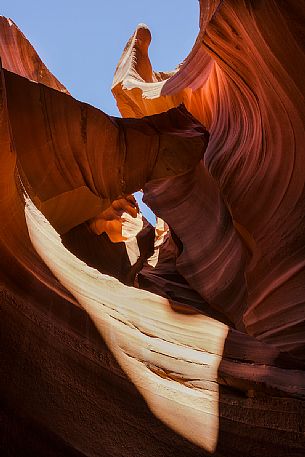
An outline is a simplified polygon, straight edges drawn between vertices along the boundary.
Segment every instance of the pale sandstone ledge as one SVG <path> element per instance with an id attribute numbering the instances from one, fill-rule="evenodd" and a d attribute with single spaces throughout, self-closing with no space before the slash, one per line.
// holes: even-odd
<path id="1" fill-rule="evenodd" d="M 147 54 L 150 37 L 148 29 L 141 24 L 129 42 L 117 70 L 113 90 L 123 115 L 139 118 L 117 120 L 73 99 L 46 68 L 18 28 L 11 21 L 1 18 L 0 48 L 2 59 L 1 85 L 0 152 L 1 156 L 0 199 L 2 218 L 0 229 L 1 302 L 3 319 L 2 346 L 6 348 L 2 391 L 4 395 L 4 447 L 18 454 L 27 448 L 34 455 L 151 456 L 302 456 L 304 452 L 304 321 L 302 311 L 304 298 L 302 230 L 303 199 L 302 149 L 304 109 L 300 64 L 304 59 L 299 23 L 305 12 L 294 2 L 268 2 L 201 2 L 200 34 L 189 56 L 174 73 L 153 73 Z M 97 237 L 84 222 L 93 216 L 100 220 L 99 228 L 110 224 L 109 236 L 129 236 L 116 214 L 116 199 L 143 187 L 146 201 L 171 227 L 159 248 L 157 263 L 148 261 L 153 253 L 154 230 L 146 224 L 135 236 L 134 257 L 140 256 L 133 266 L 124 243 L 113 244 L 105 234 Z M 86 186 L 96 199 L 86 208 L 87 199 L 70 213 L 71 200 L 66 192 Z M 31 123 L 49 114 L 46 133 L 54 138 L 42 155 L 43 128 L 33 129 Z M 52 165 L 52 180 L 45 180 L 41 158 Z M 182 107 L 165 114 L 157 114 L 178 106 L 182 101 L 195 118 L 190 117 Z M 111 174 L 115 156 L 118 167 L 124 162 L 124 173 Z M 158 163 L 160 130 L 163 135 L 163 152 Z M 57 138 L 56 115 L 64 128 Z M 62 235 L 57 233 L 40 211 L 49 217 Z M 42 204 L 61 194 L 56 204 Z M 209 143 L 204 129 L 196 119 L 206 126 L 210 134 Z M 39 146 L 40 156 L 35 158 L 35 144 Z M 31 108 L 32 120 L 23 117 Z M 67 114 L 76 121 L 66 123 Z M 131 287 L 135 283 L 147 290 Z M 22 123 L 31 127 L 22 131 Z"/>

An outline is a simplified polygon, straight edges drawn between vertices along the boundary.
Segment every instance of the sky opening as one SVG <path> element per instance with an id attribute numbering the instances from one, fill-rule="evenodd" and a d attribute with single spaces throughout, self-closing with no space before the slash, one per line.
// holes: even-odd
<path id="1" fill-rule="evenodd" d="M 152 32 L 152 40 L 149 53 L 153 69 L 159 71 L 172 70 L 187 57 L 195 41 L 199 28 L 199 0 L 155 0 L 151 2 L 144 0 L 89 0 L 85 2 L 78 0 L 52 0 L 52 4 L 38 0 L 1 0 L 0 14 L 11 18 L 30 41 L 48 68 L 67 88 L 73 97 L 99 108 L 111 115 L 120 116 L 110 89 L 115 69 L 126 43 L 139 23 L 146 23 Z M 136 194 L 145 217 L 153 223 L 155 216 L 141 202 L 140 194 Z"/>

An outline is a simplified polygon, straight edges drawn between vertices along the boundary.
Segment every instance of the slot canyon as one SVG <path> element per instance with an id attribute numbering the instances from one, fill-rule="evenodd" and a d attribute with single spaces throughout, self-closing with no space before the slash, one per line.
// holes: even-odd
<path id="1" fill-rule="evenodd" d="M 113 117 L 86 103 L 76 100 L 46 67 L 27 38 L 11 19 L 0 16 L 0 283 L 2 368 L 1 373 L 1 456 L 175 457 L 301 457 L 305 455 L 305 26 L 305 0 L 200 0 L 199 34 L 187 58 L 172 72 L 154 71 L 149 58 L 150 29 L 141 23 L 126 44 L 115 72 L 111 90 L 122 117 Z M 156 216 L 155 227 L 142 214 L 133 193 L 143 191 L 143 200 Z"/>

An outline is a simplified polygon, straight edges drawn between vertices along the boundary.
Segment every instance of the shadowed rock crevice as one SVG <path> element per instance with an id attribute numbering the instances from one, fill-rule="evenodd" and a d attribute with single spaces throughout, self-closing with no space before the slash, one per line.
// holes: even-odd
<path id="1" fill-rule="evenodd" d="M 305 9 L 297 2 L 254 1 L 201 1 L 200 33 L 187 59 L 172 73 L 153 72 L 148 56 L 150 32 L 142 23 L 128 42 L 114 76 L 113 91 L 123 118 L 114 118 L 89 105 L 75 100 L 42 63 L 32 46 L 12 21 L 0 18 L 0 54 L 2 62 L 0 88 L 0 265 L 2 325 L 1 347 L 5 348 L 1 390 L 3 410 L 5 454 L 19 453 L 16 436 L 30 455 L 142 456 L 177 456 L 260 457 L 264 455 L 300 457 L 304 454 L 304 406 L 305 386 L 304 363 L 304 173 L 304 45 L 302 40 Z M 155 229 L 143 219 L 131 194 L 143 188 L 145 201 L 158 217 Z"/>

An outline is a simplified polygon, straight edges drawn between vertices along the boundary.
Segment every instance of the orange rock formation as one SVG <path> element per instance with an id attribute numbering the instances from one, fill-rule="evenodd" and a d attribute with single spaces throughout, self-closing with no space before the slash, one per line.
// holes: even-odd
<path id="1" fill-rule="evenodd" d="M 112 117 L 73 98 L 42 63 L 34 49 L 11 20 L 0 18 L 1 91 L 0 102 L 0 250 L 3 368 L 1 380 L 4 455 L 139 456 L 260 456 L 267 455 L 296 457 L 304 455 L 304 401 L 305 281 L 304 222 L 305 206 L 303 162 L 305 138 L 304 85 L 305 48 L 302 40 L 305 6 L 296 1 L 201 0 L 200 31 L 190 55 L 173 73 L 154 73 L 148 57 L 150 31 L 141 24 L 128 42 L 116 71 L 112 90 L 124 119 Z M 156 230 L 142 218 L 132 193 L 143 188 L 145 200 L 159 218 Z"/>

